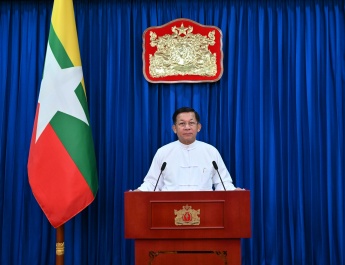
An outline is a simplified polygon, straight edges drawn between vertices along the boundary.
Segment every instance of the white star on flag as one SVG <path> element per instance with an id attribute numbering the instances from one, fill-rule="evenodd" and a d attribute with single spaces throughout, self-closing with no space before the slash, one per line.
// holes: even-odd
<path id="1" fill-rule="evenodd" d="M 43 77 L 38 101 L 40 104 L 37 126 L 36 138 L 36 142 L 50 121 L 58 111 L 65 113 L 83 121 L 88 124 L 87 118 L 83 109 L 75 93 L 75 90 L 80 83 L 83 77 L 82 68 L 81 66 L 62 69 L 58 63 L 48 43 L 47 48 L 46 59 L 44 69 Z"/>

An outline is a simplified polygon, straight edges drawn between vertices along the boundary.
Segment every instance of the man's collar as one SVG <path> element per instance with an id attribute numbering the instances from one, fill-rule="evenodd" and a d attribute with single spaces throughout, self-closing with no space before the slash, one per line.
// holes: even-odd
<path id="1" fill-rule="evenodd" d="M 179 141 L 177 141 L 181 148 L 185 149 L 186 150 L 191 150 L 195 148 L 196 148 L 198 141 L 196 140 L 192 143 L 188 145 L 184 144 L 178 140 Z"/>

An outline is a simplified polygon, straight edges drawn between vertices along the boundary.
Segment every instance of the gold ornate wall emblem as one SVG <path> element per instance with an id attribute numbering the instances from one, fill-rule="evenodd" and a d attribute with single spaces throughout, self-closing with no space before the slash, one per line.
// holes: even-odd
<path id="1" fill-rule="evenodd" d="M 188 19 L 177 19 L 161 27 L 152 27 L 147 29 L 143 35 L 143 69 L 145 78 L 151 82 L 210 82 L 219 80 L 223 72 L 223 56 L 222 49 L 221 32 L 218 28 L 211 26 L 204 26 Z"/>
<path id="2" fill-rule="evenodd" d="M 184 206 L 183 207 L 183 208 L 179 210 L 174 210 L 174 214 L 176 215 L 175 220 L 175 225 L 200 225 L 200 217 L 198 216 L 200 213 L 200 209 L 196 210 L 192 209 L 192 207 L 188 205 Z"/>
<path id="3" fill-rule="evenodd" d="M 207 36 L 203 36 L 200 34 L 194 34 L 192 25 L 185 29 L 183 22 L 180 27 L 173 26 L 171 35 L 167 34 L 159 38 L 155 32 L 150 32 L 150 45 L 153 47 L 158 47 L 156 53 L 150 55 L 150 61 L 149 72 L 152 77 L 164 77 L 178 75 L 190 75 L 211 76 L 215 76 L 217 72 L 216 58 L 216 54 L 212 54 L 208 49 L 208 45 L 215 45 L 215 31 L 210 31 Z"/>

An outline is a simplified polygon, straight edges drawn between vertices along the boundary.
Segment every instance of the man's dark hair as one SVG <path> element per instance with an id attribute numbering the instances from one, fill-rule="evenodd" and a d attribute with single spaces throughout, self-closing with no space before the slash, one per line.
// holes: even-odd
<path id="1" fill-rule="evenodd" d="M 176 119 L 179 114 L 182 113 L 194 112 L 195 116 L 196 119 L 199 124 L 200 120 L 200 117 L 198 113 L 192 108 L 188 107 L 182 107 L 178 109 L 174 112 L 174 113 L 172 117 L 174 125 L 176 123 Z"/>

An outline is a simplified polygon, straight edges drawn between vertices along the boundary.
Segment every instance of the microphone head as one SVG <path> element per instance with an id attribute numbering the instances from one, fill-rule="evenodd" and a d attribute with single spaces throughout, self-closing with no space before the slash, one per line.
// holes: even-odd
<path id="1" fill-rule="evenodd" d="M 163 171 L 165 168 L 167 163 L 165 162 L 164 161 L 161 167 L 161 171 Z"/>
<path id="2" fill-rule="evenodd" d="M 213 167 L 216 169 L 214 170 L 218 170 L 218 167 L 215 161 L 212 161 Z"/>

